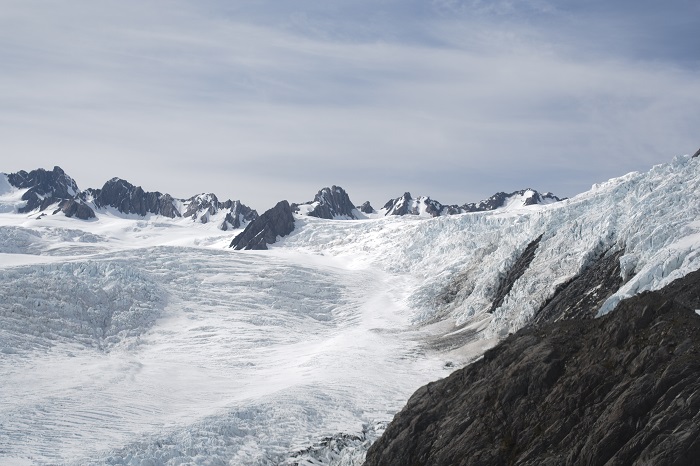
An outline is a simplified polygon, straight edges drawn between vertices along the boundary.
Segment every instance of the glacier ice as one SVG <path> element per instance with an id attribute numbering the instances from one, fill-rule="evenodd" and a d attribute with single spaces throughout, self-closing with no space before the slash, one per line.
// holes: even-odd
<path id="1" fill-rule="evenodd" d="M 295 464 L 361 464 L 364 443 L 376 436 L 416 388 L 477 357 L 501 337 L 522 328 L 559 285 L 573 277 L 606 250 L 625 251 L 620 260 L 625 285 L 603 305 L 600 313 L 610 312 L 621 299 L 641 291 L 656 289 L 700 266 L 700 194 L 699 160 L 680 156 L 672 162 L 596 185 L 588 192 L 559 203 L 437 218 L 399 217 L 336 221 L 297 216 L 295 231 L 264 252 L 227 250 L 233 233 L 220 232 L 215 225 L 158 217 L 131 219 L 100 212 L 96 221 L 78 224 L 61 216 L 38 218 L 0 211 L 0 409 L 0 462 L 46 464 Z M 487 314 L 500 281 L 528 244 L 543 234 L 532 263 L 492 315 Z M 455 277 L 460 281 L 447 301 L 436 298 Z M 8 203 L 17 192 L 2 193 Z"/>

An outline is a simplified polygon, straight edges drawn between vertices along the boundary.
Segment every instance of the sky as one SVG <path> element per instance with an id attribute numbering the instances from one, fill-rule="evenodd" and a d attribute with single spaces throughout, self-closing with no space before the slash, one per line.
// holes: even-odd
<path id="1" fill-rule="evenodd" d="M 213 192 L 221 199 L 238 199 L 261 212 L 283 199 L 293 202 L 309 201 L 322 186 L 339 185 L 346 189 L 355 204 L 370 200 L 375 208 L 405 192 L 429 196 L 445 204 L 461 204 L 528 187 L 569 197 L 589 189 L 592 184 L 633 171 L 643 171 L 700 148 L 700 47 L 700 1 L 451 0 L 199 1 L 167 0 L 0 0 L 0 173 L 60 166 L 84 188 L 100 186 L 116 175 L 144 188 L 186 198 L 201 192 Z"/>

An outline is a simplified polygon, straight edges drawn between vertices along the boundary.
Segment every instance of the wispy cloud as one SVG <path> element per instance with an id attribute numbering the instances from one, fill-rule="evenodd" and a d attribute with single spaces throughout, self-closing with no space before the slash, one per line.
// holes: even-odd
<path id="1" fill-rule="evenodd" d="M 418 2 L 336 2 L 320 8 L 307 1 L 283 6 L 254 2 L 138 2 L 84 2 L 56 3 L 29 0 L 9 3 L 0 16 L 0 60 L 5 64 L 0 79 L 0 147 L 4 171 L 60 164 L 84 186 L 98 186 L 111 176 L 122 176 L 138 184 L 184 197 L 206 189 L 247 202 L 262 210 L 285 196 L 293 201 L 308 200 L 319 187 L 341 183 L 358 203 L 368 199 L 378 204 L 407 190 L 455 203 L 476 200 L 493 192 L 530 186 L 570 196 L 588 188 L 591 184 L 696 149 L 700 87 L 692 59 L 650 59 L 631 53 L 588 46 L 586 34 L 539 27 L 539 15 L 555 15 L 570 26 L 595 11 L 576 14 L 543 2 L 530 2 L 526 12 L 521 5 L 502 3 L 496 11 L 482 3 L 435 2 L 429 10 Z M 619 33 L 624 38 L 638 33 L 632 27 Z"/>

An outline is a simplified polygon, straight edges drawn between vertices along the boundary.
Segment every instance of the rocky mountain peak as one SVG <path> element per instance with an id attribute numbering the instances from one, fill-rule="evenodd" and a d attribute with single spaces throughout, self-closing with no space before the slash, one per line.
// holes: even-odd
<path id="1" fill-rule="evenodd" d="M 335 185 L 323 188 L 314 196 L 314 200 L 300 204 L 292 204 L 292 210 L 298 214 L 327 219 L 359 219 L 356 209 L 345 189 Z"/>
<path id="2" fill-rule="evenodd" d="M 101 189 L 92 191 L 95 205 L 99 208 L 104 207 L 112 207 L 125 214 L 136 214 L 142 216 L 149 214 L 158 214 L 171 218 L 180 217 L 181 215 L 174 203 L 174 199 L 168 194 L 163 194 L 159 192 L 145 192 L 141 186 L 136 186 L 123 179 L 116 177 L 106 182 Z"/>
<path id="3" fill-rule="evenodd" d="M 22 207 L 18 209 L 18 213 L 25 213 L 37 210 L 43 211 L 52 206 L 56 207 L 54 213 L 63 211 L 66 216 L 87 219 L 95 217 L 94 211 L 79 198 L 80 191 L 76 182 L 59 167 L 55 166 L 52 170 L 38 169 L 27 172 L 23 170 L 7 175 L 8 183 L 17 189 L 27 189 L 21 199 L 27 203 Z"/>
<path id="4" fill-rule="evenodd" d="M 292 209 L 288 201 L 283 200 L 247 225 L 243 232 L 237 235 L 230 244 L 230 247 L 236 250 L 266 250 L 268 244 L 272 244 L 276 242 L 278 237 L 286 236 L 294 230 L 294 217 Z"/>
<path id="5" fill-rule="evenodd" d="M 376 211 L 372 206 L 368 200 L 361 205 L 356 208 L 361 212 L 365 214 L 371 214 L 376 213 Z"/>

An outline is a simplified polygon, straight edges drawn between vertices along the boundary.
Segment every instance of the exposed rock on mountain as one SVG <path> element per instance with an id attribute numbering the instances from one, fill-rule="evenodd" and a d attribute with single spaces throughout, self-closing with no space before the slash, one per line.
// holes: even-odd
<path id="1" fill-rule="evenodd" d="M 401 197 L 388 201 L 383 207 L 384 215 L 410 215 L 437 216 L 442 215 L 443 205 L 436 201 L 432 200 L 428 197 L 420 197 L 414 200 L 409 192 L 405 192 Z"/>
<path id="2" fill-rule="evenodd" d="M 159 192 L 146 192 L 139 186 L 135 186 L 125 180 L 115 177 L 105 183 L 101 189 L 91 190 L 87 193 L 92 196 L 95 206 L 99 208 L 110 206 L 125 214 L 135 214 L 144 216 L 150 213 L 165 216 L 170 218 L 181 217 L 180 213 L 175 205 L 175 200 L 168 194 L 163 194 Z"/>
<path id="3" fill-rule="evenodd" d="M 617 291 L 624 282 L 621 272 L 620 259 L 624 253 L 624 249 L 615 252 L 607 251 L 587 266 L 583 272 L 569 281 L 558 287 L 554 294 L 537 313 L 534 318 L 532 325 L 539 325 L 544 323 L 567 319 L 593 319 L 596 315 L 597 311 L 606 300 Z"/>
<path id="4" fill-rule="evenodd" d="M 518 206 L 527 206 L 541 204 L 547 204 L 561 201 L 561 199 L 549 192 L 541 193 L 532 189 L 525 189 L 508 193 L 500 192 L 495 194 L 489 198 L 478 203 L 469 203 L 465 204 L 460 207 L 464 212 L 476 212 L 493 210 L 504 207 L 513 201 Z"/>
<path id="5" fill-rule="evenodd" d="M 223 230 L 238 229 L 258 217 L 257 212 L 238 201 L 230 201 L 220 202 L 214 194 L 201 194 L 186 200 L 173 198 L 171 195 L 158 192 L 147 192 L 123 179 L 113 178 L 104 184 L 103 188 L 80 191 L 75 181 L 58 166 L 51 171 L 40 169 L 29 172 L 23 171 L 1 176 L 6 177 L 9 186 L 19 189 L 26 189 L 22 196 L 23 204 L 17 208 L 17 204 L 7 207 L 22 213 L 46 210 L 53 205 L 53 213 L 63 212 L 66 216 L 86 219 L 95 218 L 95 210 L 111 207 L 122 213 L 143 216 L 150 214 L 162 215 L 170 218 L 187 217 L 202 223 L 207 223 L 212 220 L 219 222 L 217 226 Z"/>
<path id="6" fill-rule="evenodd" d="M 141 216 L 149 214 L 163 215 L 170 218 L 185 217 L 201 223 L 207 223 L 216 215 L 223 211 L 228 211 L 218 225 L 220 229 L 225 230 L 236 229 L 257 218 L 257 212 L 237 201 L 228 200 L 221 203 L 214 194 L 202 194 L 194 196 L 186 200 L 173 198 L 171 195 L 158 192 L 146 192 L 140 186 L 136 187 L 127 181 L 119 178 L 112 178 L 100 189 L 86 190 L 84 196 L 86 200 L 91 199 L 96 208 L 112 207 L 125 214 L 135 214 Z"/>
<path id="7" fill-rule="evenodd" d="M 286 236 L 294 230 L 294 218 L 291 205 L 285 200 L 279 202 L 276 206 L 264 213 L 254 221 L 248 224 L 244 231 L 237 235 L 230 244 L 230 247 L 239 250 L 266 250 L 268 244 L 272 244 L 276 242 L 278 236 L 281 237 Z"/>
<path id="8" fill-rule="evenodd" d="M 25 213 L 37 210 L 42 211 L 54 205 L 58 205 L 58 211 L 63 211 L 67 217 L 75 217 L 86 220 L 95 217 L 94 211 L 79 198 L 80 192 L 75 181 L 70 177 L 59 167 L 55 166 L 51 172 L 40 168 L 29 172 L 21 171 L 7 175 L 8 183 L 17 189 L 28 189 L 22 196 L 22 200 L 27 202 L 24 206 L 18 209 L 18 213 Z"/>
<path id="9" fill-rule="evenodd" d="M 228 211 L 223 221 L 218 227 L 225 231 L 232 229 L 237 229 L 258 217 L 257 212 L 238 201 L 234 201 L 228 200 L 221 203 L 213 193 L 197 195 L 183 202 L 184 210 L 183 217 L 191 218 L 195 221 L 202 223 L 208 223 L 212 217 L 222 211 Z"/>
<path id="10" fill-rule="evenodd" d="M 408 191 L 401 197 L 388 201 L 381 210 L 385 215 L 417 215 L 434 217 L 444 215 L 452 215 L 471 212 L 488 211 L 512 206 L 519 207 L 557 202 L 563 200 L 550 193 L 542 194 L 532 189 L 528 189 L 508 193 L 500 192 L 478 203 L 469 203 L 461 205 L 444 205 L 437 201 L 424 196 L 414 199 Z"/>
<path id="11" fill-rule="evenodd" d="M 376 211 L 371 205 L 369 201 L 367 201 L 360 206 L 356 208 L 361 212 L 367 214 L 371 214 L 376 213 Z"/>
<path id="12" fill-rule="evenodd" d="M 326 219 L 359 219 L 354 205 L 350 200 L 348 195 L 344 189 L 335 185 L 321 189 L 315 196 L 313 201 L 300 204 L 292 204 L 292 210 L 296 213 Z"/>
<path id="13" fill-rule="evenodd" d="M 61 201 L 58 206 L 60 211 L 61 211 L 68 217 L 73 217 L 78 218 L 84 220 L 90 219 L 95 217 L 94 211 L 87 205 L 79 199 L 67 199 Z"/>
<path id="14" fill-rule="evenodd" d="M 574 319 L 525 328 L 486 353 L 483 359 L 417 391 L 367 454 L 366 466 L 421 464 L 444 465 L 492 464 L 550 465 L 597 464 L 648 464 L 661 465 L 692 464 L 700 455 L 700 361 L 700 319 L 695 310 L 700 308 L 700 270 L 677 280 L 661 291 L 644 293 L 622 302 L 614 312 L 595 320 Z"/>
<path id="15" fill-rule="evenodd" d="M 505 298 L 510 292 L 514 284 L 523 274 L 527 269 L 534 258 L 535 254 L 543 235 L 540 236 L 528 244 L 528 245 L 510 269 L 506 275 L 500 282 L 496 292 L 496 295 L 489 313 L 495 311 L 502 303 Z"/>

